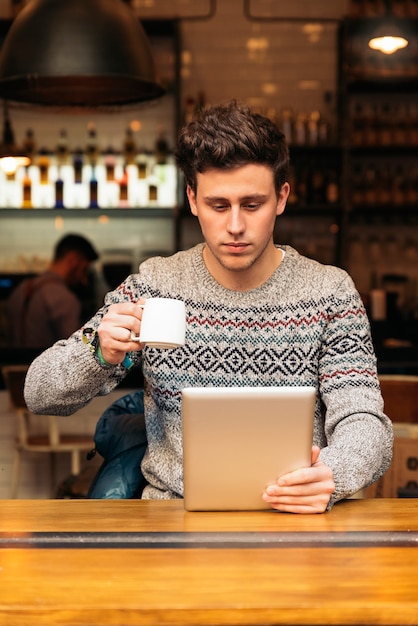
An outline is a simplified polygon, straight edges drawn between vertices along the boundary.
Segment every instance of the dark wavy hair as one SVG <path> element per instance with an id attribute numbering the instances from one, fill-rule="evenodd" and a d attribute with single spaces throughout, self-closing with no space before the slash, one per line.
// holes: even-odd
<path id="1" fill-rule="evenodd" d="M 186 183 L 196 194 L 197 180 L 197 173 L 202 173 L 210 169 L 229 169 L 253 163 L 266 165 L 273 170 L 276 192 L 279 192 L 288 175 L 289 161 L 289 152 L 284 135 L 275 123 L 265 116 L 252 112 L 250 108 L 233 101 L 228 104 L 215 105 L 204 109 L 189 123 L 180 130 L 175 155 L 177 164 L 184 174 Z"/>
<path id="2" fill-rule="evenodd" d="M 68 234 L 58 241 L 54 249 L 54 261 L 60 260 L 70 252 L 75 251 L 79 253 L 87 260 L 91 262 L 96 260 L 100 257 L 92 244 L 83 236 L 76 234 Z"/>

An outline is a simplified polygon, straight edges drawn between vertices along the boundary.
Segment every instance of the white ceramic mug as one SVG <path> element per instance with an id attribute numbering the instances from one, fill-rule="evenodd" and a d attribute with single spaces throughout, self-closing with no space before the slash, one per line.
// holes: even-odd
<path id="1" fill-rule="evenodd" d="M 140 305 L 143 309 L 140 332 L 139 336 L 133 333 L 131 335 L 131 339 L 155 348 L 176 348 L 184 345 L 186 324 L 185 307 L 184 302 L 180 300 L 165 298 L 148 298 L 144 305 Z"/>

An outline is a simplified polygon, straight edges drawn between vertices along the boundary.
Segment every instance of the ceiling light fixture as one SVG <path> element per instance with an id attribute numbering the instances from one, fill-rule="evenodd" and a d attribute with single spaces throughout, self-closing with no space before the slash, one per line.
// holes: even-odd
<path id="1" fill-rule="evenodd" d="M 65 108 L 102 108 L 133 104 L 153 99 L 163 95 L 164 91 L 157 81 L 150 45 L 142 26 L 130 7 L 121 0 L 31 0 L 20 12 L 13 22 L 4 42 L 0 55 L 0 97 L 17 102 Z"/>
<path id="2" fill-rule="evenodd" d="M 405 35 L 407 34 L 401 31 L 399 27 L 395 22 L 395 17 L 392 12 L 390 2 L 385 0 L 385 4 L 384 13 L 372 37 L 369 41 L 368 44 L 371 49 L 379 51 L 386 55 L 390 55 L 408 46 L 408 40 Z"/>
<path id="3" fill-rule="evenodd" d="M 372 38 L 368 44 L 371 49 L 377 50 L 385 54 L 389 55 L 394 53 L 401 49 L 405 48 L 408 44 L 408 40 L 401 36 L 398 36 L 386 34 L 382 34 Z"/>

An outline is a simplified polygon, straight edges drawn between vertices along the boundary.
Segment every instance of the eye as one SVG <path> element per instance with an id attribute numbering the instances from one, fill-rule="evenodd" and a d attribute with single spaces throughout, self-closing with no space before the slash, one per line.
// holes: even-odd
<path id="1" fill-rule="evenodd" d="M 249 209 L 247 210 L 253 211 L 257 210 L 261 205 L 261 203 L 259 202 L 249 202 L 244 205 L 244 208 Z"/>

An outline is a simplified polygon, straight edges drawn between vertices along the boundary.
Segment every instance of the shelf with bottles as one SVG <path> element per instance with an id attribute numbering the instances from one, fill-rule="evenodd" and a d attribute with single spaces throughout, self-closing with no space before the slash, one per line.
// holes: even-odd
<path id="1" fill-rule="evenodd" d="M 56 209 L 38 208 L 34 210 L 18 210 L 10 208 L 0 208 L 0 219 L 6 219 L 10 218 L 15 219 L 49 219 L 59 217 L 65 219 L 96 219 L 100 222 L 104 222 L 111 218 L 123 219 L 142 218 L 173 218 L 175 209 L 168 207 L 145 207 L 141 208 L 116 208 L 84 210 L 74 209 Z"/>
<path id="2" fill-rule="evenodd" d="M 341 148 L 335 145 L 317 146 L 310 146 L 290 145 L 290 160 L 289 181 L 291 189 L 288 201 L 288 206 L 298 213 L 308 212 L 327 213 L 341 210 Z"/>
<path id="3" fill-rule="evenodd" d="M 399 213 L 407 213 L 416 210 L 418 203 L 418 167 L 416 161 L 416 149 L 418 145 L 418 108 L 415 95 L 408 93 L 388 94 L 385 90 L 381 93 L 375 92 L 356 94 L 346 93 L 345 140 L 345 171 L 349 210 L 358 212 L 369 211 L 386 213 L 394 209 Z"/>
<path id="4" fill-rule="evenodd" d="M 416 212 L 418 204 L 418 165 L 415 159 L 397 159 L 389 158 L 384 155 L 379 157 L 356 159 L 351 163 L 349 184 L 350 194 L 350 206 L 353 211 L 375 211 Z"/>
<path id="5" fill-rule="evenodd" d="M 298 250 L 298 252 L 325 264 L 339 264 L 340 256 L 340 225 L 338 220 L 332 214 L 324 215 L 322 219 L 318 219 L 318 215 L 307 212 L 304 214 L 302 219 L 294 219 L 293 212 L 291 209 L 287 210 L 277 218 L 274 231 L 274 240 L 276 244 L 282 244 L 289 245 Z"/>
<path id="6" fill-rule="evenodd" d="M 347 113 L 346 126 L 347 144 L 350 149 L 359 148 L 364 149 L 375 148 L 393 151 L 400 149 L 405 152 L 415 152 L 418 145 L 418 106 L 416 93 L 405 93 L 400 90 L 395 94 L 377 92 L 357 94 L 347 94 Z"/>
<path id="7" fill-rule="evenodd" d="M 405 233 L 405 240 L 417 241 L 417 223 L 415 219 L 418 203 L 418 167 L 416 161 L 416 149 L 418 145 L 418 50 L 416 36 L 411 37 L 408 47 L 390 56 L 370 49 L 368 45 L 381 16 L 389 3 L 392 11 L 391 19 L 404 27 L 406 16 L 411 27 L 418 29 L 418 2 L 406 0 L 358 0 L 350 2 L 350 17 L 342 23 L 339 35 L 339 115 L 341 122 L 342 170 L 341 264 L 352 276 L 360 292 L 366 297 L 370 290 L 370 270 L 381 272 L 387 262 L 408 266 L 410 245 L 399 246 L 396 259 L 383 255 L 376 259 L 369 259 L 367 255 L 373 253 L 375 239 L 389 240 L 397 232 Z"/>
<path id="8" fill-rule="evenodd" d="M 408 305 L 404 295 L 399 303 L 404 312 L 414 310 L 414 316 L 418 316 L 418 293 L 417 289 L 418 269 L 418 217 L 414 211 L 408 214 L 400 214 L 396 210 L 388 213 L 376 212 L 353 213 L 350 217 L 350 221 L 347 230 L 348 268 L 360 292 L 366 302 L 371 291 L 376 288 L 383 289 L 387 292 L 397 291 L 394 284 L 389 285 L 388 281 L 390 277 L 397 276 L 404 285 L 406 276 L 409 284 L 408 299 Z"/>
<path id="9" fill-rule="evenodd" d="M 65 209 L 158 208 L 174 208 L 178 205 L 177 190 L 177 171 L 172 154 L 159 155 L 147 153 L 132 154 L 131 158 L 110 151 L 100 154 L 84 153 L 80 150 L 70 154 L 51 154 L 44 150 L 32 157 L 31 164 L 14 172 L 0 171 L 0 208 L 5 209 Z"/>

